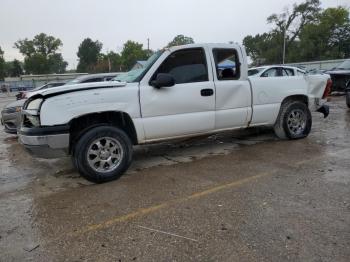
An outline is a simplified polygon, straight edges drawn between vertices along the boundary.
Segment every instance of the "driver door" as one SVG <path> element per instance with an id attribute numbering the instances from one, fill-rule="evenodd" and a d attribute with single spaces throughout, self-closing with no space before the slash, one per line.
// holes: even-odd
<path id="1" fill-rule="evenodd" d="M 171 52 L 167 52 L 161 57 L 162 63 L 156 63 L 140 84 L 140 99 L 142 120 L 144 128 L 146 141 L 167 138 L 176 137 L 211 131 L 215 128 L 215 87 L 212 78 L 212 74 L 208 67 L 210 59 L 203 48 L 189 48 Z M 171 74 L 175 81 L 175 86 L 167 87 L 156 88 L 150 85 L 151 81 L 155 80 L 159 73 Z"/>

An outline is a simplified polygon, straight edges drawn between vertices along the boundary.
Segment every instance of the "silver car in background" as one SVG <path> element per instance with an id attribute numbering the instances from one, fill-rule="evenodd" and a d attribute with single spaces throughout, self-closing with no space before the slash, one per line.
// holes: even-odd
<path id="1" fill-rule="evenodd" d="M 17 127 L 20 123 L 20 119 L 21 109 L 23 105 L 25 100 L 18 100 L 16 101 L 11 103 L 6 106 L 1 112 L 1 124 L 4 125 L 5 132 L 11 134 L 16 134 L 17 132 Z"/>

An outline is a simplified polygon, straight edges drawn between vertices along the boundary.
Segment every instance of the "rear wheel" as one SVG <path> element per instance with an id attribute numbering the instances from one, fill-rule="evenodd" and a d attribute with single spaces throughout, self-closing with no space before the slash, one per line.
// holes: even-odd
<path id="1" fill-rule="evenodd" d="M 307 137 L 311 130 L 312 122 L 312 117 L 310 111 L 305 103 L 298 101 L 289 101 L 282 104 L 280 112 L 277 120 L 274 126 L 274 130 L 277 136 L 282 139 L 298 139 L 302 138 Z"/>
<path id="2" fill-rule="evenodd" d="M 128 168 L 131 163 L 132 157 L 132 144 L 129 138 L 124 131 L 118 128 L 109 126 L 99 126 L 88 131 L 80 138 L 75 147 L 74 156 L 73 156 L 75 165 L 81 175 L 88 180 L 96 183 L 100 183 L 118 179 Z"/>

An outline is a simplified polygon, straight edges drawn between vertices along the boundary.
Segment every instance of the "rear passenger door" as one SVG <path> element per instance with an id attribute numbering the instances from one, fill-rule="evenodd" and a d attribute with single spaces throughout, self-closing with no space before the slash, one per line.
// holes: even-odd
<path id="1" fill-rule="evenodd" d="M 239 54 L 240 54 L 239 50 L 231 48 L 213 48 L 211 52 L 214 65 L 214 81 L 216 89 L 216 106 L 215 127 L 217 130 L 243 127 L 247 126 L 251 116 L 252 111 L 251 108 L 251 92 L 250 85 L 246 77 L 243 77 L 241 73 L 241 65 L 240 61 L 243 61 Z"/>

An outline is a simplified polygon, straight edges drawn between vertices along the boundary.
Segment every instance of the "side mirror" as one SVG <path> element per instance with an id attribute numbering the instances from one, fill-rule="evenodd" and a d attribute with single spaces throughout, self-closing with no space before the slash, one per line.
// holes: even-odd
<path id="1" fill-rule="evenodd" d="M 151 86 L 152 86 L 159 89 L 159 88 L 166 87 L 170 87 L 175 85 L 175 80 L 173 76 L 169 74 L 168 74 L 161 73 L 157 74 L 156 80 L 151 81 Z"/>

